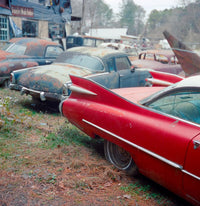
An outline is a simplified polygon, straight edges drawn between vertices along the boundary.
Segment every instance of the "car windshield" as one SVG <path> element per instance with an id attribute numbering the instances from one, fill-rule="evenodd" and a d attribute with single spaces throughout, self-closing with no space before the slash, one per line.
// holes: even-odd
<path id="1" fill-rule="evenodd" d="M 101 60 L 95 57 L 79 53 L 71 52 L 68 52 L 61 54 L 56 60 L 55 62 L 60 63 L 65 63 L 70 64 L 87 68 L 91 71 L 102 71 L 104 70 L 104 66 Z"/>

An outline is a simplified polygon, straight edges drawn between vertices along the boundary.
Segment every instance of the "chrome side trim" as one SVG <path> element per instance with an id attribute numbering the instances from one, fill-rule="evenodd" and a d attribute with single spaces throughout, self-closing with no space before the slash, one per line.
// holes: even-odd
<path id="1" fill-rule="evenodd" d="M 77 86 L 70 85 L 72 86 L 69 87 L 71 91 L 80 93 L 90 95 L 97 95 L 97 94 L 90 91 Z"/>
<path id="2" fill-rule="evenodd" d="M 200 180 L 200 177 L 197 176 L 185 170 L 182 170 L 183 173 L 187 174 L 192 177 L 198 180 Z"/>
<path id="3" fill-rule="evenodd" d="M 113 133 L 98 126 L 84 119 L 82 119 L 82 121 L 102 131 L 122 141 L 142 151 L 164 162 L 169 165 L 181 170 L 182 170 L 183 167 L 182 166 L 167 159 L 161 156 L 156 154 L 156 153 L 151 152 L 151 151 L 144 148 L 125 139 Z"/>

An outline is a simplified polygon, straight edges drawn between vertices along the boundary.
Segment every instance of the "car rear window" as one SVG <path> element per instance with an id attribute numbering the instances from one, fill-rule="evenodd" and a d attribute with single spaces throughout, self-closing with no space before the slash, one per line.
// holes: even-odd
<path id="1" fill-rule="evenodd" d="M 12 45 L 5 50 L 8 52 L 15 53 L 19 55 L 24 55 L 26 50 L 26 46 L 17 44 L 14 44 Z"/>
<path id="2" fill-rule="evenodd" d="M 57 58 L 55 62 L 58 62 L 70 64 L 87 68 L 91 71 L 102 71 L 104 70 L 104 66 L 101 60 L 95 57 L 79 53 L 68 52 L 64 54 L 62 54 Z"/>

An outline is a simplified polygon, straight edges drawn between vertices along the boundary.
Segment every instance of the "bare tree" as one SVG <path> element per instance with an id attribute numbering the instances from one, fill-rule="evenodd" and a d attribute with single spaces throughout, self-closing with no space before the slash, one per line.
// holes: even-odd
<path id="1" fill-rule="evenodd" d="M 181 7 L 185 7 L 195 1 L 193 0 L 179 0 L 179 3 L 178 3 Z"/>

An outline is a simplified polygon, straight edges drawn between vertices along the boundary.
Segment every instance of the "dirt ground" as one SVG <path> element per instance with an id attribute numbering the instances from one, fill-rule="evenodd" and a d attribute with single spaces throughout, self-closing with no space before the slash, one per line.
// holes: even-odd
<path id="1" fill-rule="evenodd" d="M 56 107 L 48 104 L 42 105 L 33 103 L 30 97 L 20 96 L 19 93 L 5 89 L 0 89 L 0 206 L 80 206 L 116 206 L 123 205 L 132 206 L 161 205 L 180 206 L 189 204 L 167 190 L 141 175 L 135 177 L 131 177 L 115 168 L 111 164 L 105 160 L 103 150 L 103 145 L 102 141 L 95 141 L 86 136 L 73 126 L 63 117 L 59 113 Z"/>

